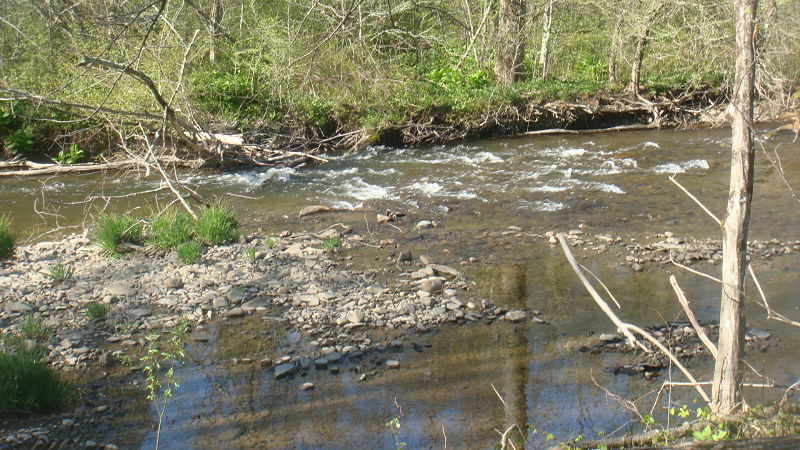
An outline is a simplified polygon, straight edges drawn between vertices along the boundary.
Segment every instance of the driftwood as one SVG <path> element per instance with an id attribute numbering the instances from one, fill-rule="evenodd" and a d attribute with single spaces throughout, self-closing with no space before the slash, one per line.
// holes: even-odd
<path id="1" fill-rule="evenodd" d="M 537 135 L 561 135 L 565 134 L 572 135 L 608 133 L 623 131 L 644 130 L 651 130 L 659 128 L 657 125 L 624 125 L 607 128 L 601 128 L 581 130 L 571 130 L 560 128 L 542 130 L 530 131 L 520 134 L 524 136 Z"/>
<path id="2" fill-rule="evenodd" d="M 0 171 L 0 177 L 10 177 L 33 176 L 85 173 L 125 170 L 140 168 L 142 164 L 140 160 L 131 159 L 127 160 L 105 163 L 93 163 L 68 165 L 54 164 L 44 164 L 27 161 L 12 161 L 0 165 L 0 168 L 15 168 L 18 170 L 8 170 Z M 163 161 L 173 166 L 188 167 L 197 167 L 203 163 L 199 160 L 189 161 L 174 159 L 167 159 Z"/>

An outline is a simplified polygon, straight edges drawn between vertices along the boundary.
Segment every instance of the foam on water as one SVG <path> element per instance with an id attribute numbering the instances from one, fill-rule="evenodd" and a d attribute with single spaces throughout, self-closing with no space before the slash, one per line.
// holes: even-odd
<path id="1" fill-rule="evenodd" d="M 442 184 L 437 183 L 425 182 L 416 182 L 408 186 L 409 189 L 416 190 L 428 195 L 440 192 L 443 188 Z"/>
<path id="2" fill-rule="evenodd" d="M 697 159 L 695 160 L 691 160 L 679 163 L 668 163 L 662 164 L 651 169 L 651 172 L 658 174 L 675 174 L 684 173 L 689 170 L 696 169 L 708 170 L 710 167 L 708 163 L 705 159 Z"/>
<path id="3" fill-rule="evenodd" d="M 341 187 L 343 191 L 338 194 L 351 197 L 358 200 L 389 199 L 395 199 L 395 197 L 390 194 L 390 189 L 385 187 L 368 183 L 358 176 L 344 183 Z"/>
<path id="4" fill-rule="evenodd" d="M 288 167 L 270 168 L 265 171 L 261 169 L 230 173 L 226 173 L 214 176 L 212 179 L 217 183 L 229 185 L 233 184 L 247 186 L 259 185 L 270 180 L 285 182 L 289 181 L 292 176 L 296 174 L 296 170 Z M 188 181 L 198 183 L 206 183 L 210 179 L 205 175 L 196 175 L 185 178 Z"/>

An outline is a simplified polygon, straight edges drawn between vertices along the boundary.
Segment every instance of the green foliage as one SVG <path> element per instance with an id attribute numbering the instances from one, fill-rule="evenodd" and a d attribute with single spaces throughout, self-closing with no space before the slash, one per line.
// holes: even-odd
<path id="1" fill-rule="evenodd" d="M 244 252 L 247 258 L 251 260 L 255 260 L 256 259 L 257 249 L 254 247 L 248 247 L 244 249 Z"/>
<path id="2" fill-rule="evenodd" d="M 29 131 L 22 129 L 18 129 L 3 138 L 4 147 L 6 151 L 13 155 L 20 155 L 32 153 L 34 148 L 34 140 L 33 136 Z"/>
<path id="3" fill-rule="evenodd" d="M 114 213 L 108 214 L 104 213 L 99 218 L 96 226 L 95 235 L 95 241 L 98 246 L 113 256 L 119 256 L 117 248 L 121 243 L 126 242 L 135 243 L 141 238 L 143 228 L 140 221 L 128 215 L 118 214 Z"/>
<path id="4" fill-rule="evenodd" d="M 16 245 L 16 240 L 10 229 L 10 219 L 6 216 L 0 216 L 0 260 L 10 259 L 13 256 Z"/>
<path id="5" fill-rule="evenodd" d="M 88 317 L 92 320 L 101 320 L 106 318 L 108 312 L 108 308 L 104 303 L 98 302 L 91 302 L 86 304 L 85 311 Z"/>
<path id="6" fill-rule="evenodd" d="M 711 441 L 716 442 L 724 440 L 728 438 L 729 434 L 728 430 L 726 430 L 723 424 L 719 424 L 715 426 L 707 425 L 700 431 L 693 431 L 693 438 L 700 441 Z"/>
<path id="7" fill-rule="evenodd" d="M 53 160 L 58 163 L 66 165 L 75 164 L 84 161 L 86 158 L 86 152 L 76 144 L 72 143 L 65 149 L 60 150 L 57 156 Z"/>
<path id="8" fill-rule="evenodd" d="M 193 227 L 195 226 L 193 218 L 187 213 L 170 209 L 163 212 L 154 219 L 150 227 L 149 237 L 147 241 L 149 244 L 161 250 L 168 250 L 190 241 Z"/>
<path id="9" fill-rule="evenodd" d="M 273 238 L 271 237 L 267 237 L 266 239 L 265 237 L 264 243 L 265 247 L 269 249 L 273 249 L 275 246 L 275 242 Z"/>
<path id="10" fill-rule="evenodd" d="M 330 251 L 341 247 L 342 243 L 342 239 L 341 238 L 337 236 L 333 236 L 333 237 L 328 238 L 323 241 L 323 248 L 326 250 Z"/>
<path id="11" fill-rule="evenodd" d="M 48 275 L 50 279 L 57 283 L 60 283 L 72 277 L 74 272 L 74 268 L 72 266 L 60 264 L 56 264 L 48 268 Z"/>
<path id="12" fill-rule="evenodd" d="M 40 318 L 31 314 L 26 317 L 20 326 L 20 330 L 23 336 L 30 339 L 44 338 L 50 335 L 51 331 Z"/>
<path id="13" fill-rule="evenodd" d="M 72 392 L 72 386 L 64 381 L 59 373 L 42 360 L 45 352 L 42 348 L 27 345 L 23 340 L 16 336 L 0 336 L 0 416 L 22 413 L 35 412 L 45 413 L 58 411 L 67 403 Z"/>
<path id="14" fill-rule="evenodd" d="M 194 227 L 194 233 L 196 238 L 207 245 L 220 245 L 236 239 L 240 236 L 238 221 L 229 208 L 223 205 L 218 203 L 202 210 Z"/>
<path id="15" fill-rule="evenodd" d="M 180 245 L 177 248 L 177 254 L 179 258 L 183 263 L 188 264 L 193 264 L 200 257 L 202 253 L 202 249 L 200 245 L 196 243 L 192 242 L 188 242 Z"/>

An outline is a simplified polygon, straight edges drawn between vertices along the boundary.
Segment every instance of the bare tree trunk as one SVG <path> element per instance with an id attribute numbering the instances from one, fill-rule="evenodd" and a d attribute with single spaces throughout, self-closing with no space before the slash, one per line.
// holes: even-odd
<path id="1" fill-rule="evenodd" d="M 549 72 L 549 48 L 552 25 L 552 15 L 554 0 L 548 0 L 543 19 L 544 20 L 539 59 L 539 63 L 541 70 L 541 75 L 542 79 L 546 79 Z"/>
<path id="2" fill-rule="evenodd" d="M 496 54 L 495 72 L 500 83 L 508 85 L 520 79 L 522 75 L 522 67 L 525 49 L 523 43 L 522 27 L 526 0 L 501 0 L 500 4 Z"/>
<path id="3" fill-rule="evenodd" d="M 210 9 L 209 20 L 207 25 L 210 39 L 209 55 L 209 59 L 212 64 L 216 61 L 217 43 L 217 35 L 219 31 L 220 23 L 222 18 L 222 14 L 220 0 L 213 0 Z"/>
<path id="4" fill-rule="evenodd" d="M 617 60 L 619 52 L 620 42 L 620 31 L 624 17 L 623 13 L 619 12 L 615 21 L 614 27 L 612 31 L 612 37 L 608 69 L 609 83 L 614 84 L 618 82 L 617 73 Z"/>
<path id="5" fill-rule="evenodd" d="M 631 71 L 630 81 L 628 89 L 631 93 L 639 93 L 641 70 L 645 47 L 647 43 L 650 31 L 648 26 L 638 38 L 633 61 Z"/>
<path id="6" fill-rule="evenodd" d="M 712 389 L 712 406 L 715 412 L 725 414 L 733 412 L 740 404 L 741 364 L 745 332 L 744 285 L 747 264 L 746 249 L 753 187 L 754 167 L 754 147 L 751 127 L 753 118 L 753 96 L 755 81 L 755 53 L 753 37 L 757 0 L 733 0 L 736 28 L 736 54 L 734 90 L 729 112 L 732 124 L 732 154 L 730 184 L 726 218 L 724 224 L 721 310 L 718 349 Z"/>

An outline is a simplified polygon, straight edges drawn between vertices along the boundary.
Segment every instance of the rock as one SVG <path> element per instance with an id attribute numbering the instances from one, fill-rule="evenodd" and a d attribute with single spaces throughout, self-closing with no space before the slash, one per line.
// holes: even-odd
<path id="1" fill-rule="evenodd" d="M 234 318 L 241 317 L 246 315 L 246 313 L 242 308 L 238 307 L 237 307 L 223 313 L 223 316 L 229 318 Z"/>
<path id="2" fill-rule="evenodd" d="M 605 333 L 598 336 L 599 341 L 606 342 L 606 343 L 610 342 L 614 342 L 620 339 L 620 337 L 616 334 L 609 333 Z"/>
<path id="3" fill-rule="evenodd" d="M 300 218 L 311 215 L 316 214 L 333 211 L 332 208 L 320 205 L 313 205 L 303 208 L 299 213 Z"/>
<path id="4" fill-rule="evenodd" d="M 237 287 L 232 288 L 226 295 L 227 299 L 232 303 L 239 304 L 244 300 L 245 294 Z"/>
<path id="5" fill-rule="evenodd" d="M 109 295 L 125 297 L 129 297 L 137 295 L 138 290 L 132 286 L 128 284 L 122 283 L 115 283 L 106 288 L 106 291 Z"/>
<path id="6" fill-rule="evenodd" d="M 559 243 L 558 239 L 554 236 L 550 236 L 548 240 L 549 244 L 552 245 L 556 245 Z"/>
<path id="7" fill-rule="evenodd" d="M 425 255 L 422 255 L 419 257 L 420 263 L 427 266 L 428 265 L 432 262 L 429 257 Z"/>
<path id="8" fill-rule="evenodd" d="M 284 250 L 285 253 L 291 256 L 300 257 L 304 256 L 303 255 L 302 245 L 299 243 L 297 243 L 290 246 Z"/>
<path id="9" fill-rule="evenodd" d="M 420 289 L 424 291 L 433 293 L 434 292 L 438 292 L 442 290 L 443 286 L 443 280 L 440 278 L 429 278 L 421 281 L 420 284 Z"/>
<path id="10" fill-rule="evenodd" d="M 746 331 L 745 339 L 748 341 L 758 341 L 767 340 L 771 338 L 771 333 L 767 332 L 767 331 L 755 328 L 751 328 Z"/>
<path id="11" fill-rule="evenodd" d="M 433 228 L 436 226 L 434 221 L 423 220 L 421 221 L 420 221 L 416 224 L 416 228 L 419 230 Z"/>
<path id="12" fill-rule="evenodd" d="M 413 261 L 413 257 L 411 251 L 405 250 L 400 252 L 397 258 L 397 262 L 402 263 L 407 262 L 411 262 Z"/>
<path id="13" fill-rule="evenodd" d="M 643 266 L 641 264 L 637 263 L 633 263 L 631 266 L 631 269 L 636 272 L 640 272 L 643 270 Z"/>
<path id="14" fill-rule="evenodd" d="M 314 365 L 315 369 L 319 370 L 323 370 L 327 368 L 328 364 L 328 360 L 325 358 L 319 358 L 315 360 L 314 361 Z"/>
<path id="15" fill-rule="evenodd" d="M 106 353 L 102 353 L 98 359 L 99 363 L 106 366 L 110 366 L 114 364 L 116 362 L 116 358 L 113 354 L 112 352 L 104 352 Z"/>
<path id="16" fill-rule="evenodd" d="M 387 360 L 386 362 L 386 366 L 390 369 L 398 369 L 400 365 L 400 362 L 396 360 Z"/>
<path id="17" fill-rule="evenodd" d="M 354 310 L 352 311 L 351 311 L 347 314 L 346 319 L 351 323 L 362 323 L 365 315 L 364 314 L 361 310 Z"/>
<path id="18" fill-rule="evenodd" d="M 292 362 L 288 362 L 286 363 L 282 363 L 275 367 L 274 373 L 275 379 L 281 379 L 289 376 L 297 372 L 298 368 L 296 364 Z"/>
<path id="19" fill-rule="evenodd" d="M 505 315 L 504 319 L 508 321 L 515 322 L 520 322 L 525 320 L 526 316 L 526 312 L 521 310 L 513 310 L 515 311 L 510 311 Z"/>
<path id="20" fill-rule="evenodd" d="M 343 236 L 342 235 L 338 230 L 331 228 L 318 233 L 317 236 L 318 238 L 323 240 L 333 238 L 340 238 Z"/>
<path id="21" fill-rule="evenodd" d="M 446 310 L 444 307 L 438 306 L 440 307 L 435 307 L 430 311 L 433 316 L 439 316 L 445 314 Z"/>
<path id="22" fill-rule="evenodd" d="M 178 289 L 180 288 L 184 285 L 182 281 L 179 277 L 170 277 L 165 280 L 164 285 L 166 287 L 170 289 Z"/>
<path id="23" fill-rule="evenodd" d="M 377 223 L 381 224 L 382 223 L 386 223 L 390 221 L 391 219 L 390 217 L 382 214 L 377 214 L 376 217 Z"/>
<path id="24" fill-rule="evenodd" d="M 314 389 L 315 386 L 314 383 L 308 382 L 301 384 L 300 388 L 302 391 L 306 391 Z"/>
<path id="25" fill-rule="evenodd" d="M 246 311 L 253 310 L 259 308 L 268 308 L 268 300 L 264 297 L 257 297 L 251 300 L 250 300 L 243 304 L 241 308 Z"/>
<path id="26" fill-rule="evenodd" d="M 222 297 L 217 297 L 213 299 L 212 304 L 214 308 L 222 308 L 228 306 L 228 301 L 226 298 Z"/>
<path id="27" fill-rule="evenodd" d="M 4 310 L 8 312 L 16 312 L 20 313 L 29 312 L 33 310 L 32 306 L 24 303 L 18 302 L 11 302 L 5 305 Z"/>
<path id="28" fill-rule="evenodd" d="M 326 355 L 325 359 L 330 363 L 336 363 L 340 361 L 341 359 L 341 354 L 335 351 L 334 351 Z"/>
<path id="29" fill-rule="evenodd" d="M 320 304 L 320 300 L 318 296 L 309 294 L 303 294 L 298 296 L 297 295 L 298 300 L 310 306 L 317 306 Z"/>

